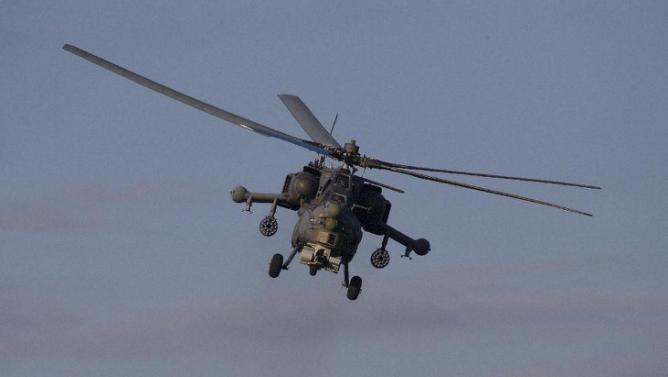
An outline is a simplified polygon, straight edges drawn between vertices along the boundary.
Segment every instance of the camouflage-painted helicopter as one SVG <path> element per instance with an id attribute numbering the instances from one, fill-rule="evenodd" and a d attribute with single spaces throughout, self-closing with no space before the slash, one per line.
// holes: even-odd
<path id="1" fill-rule="evenodd" d="M 273 255 L 269 267 L 269 276 L 277 278 L 282 270 L 287 270 L 294 257 L 298 254 L 300 262 L 308 266 L 310 274 L 315 275 L 320 269 L 337 273 L 342 265 L 344 272 L 344 285 L 347 289 L 347 297 L 351 300 L 356 300 L 361 290 L 362 280 L 357 276 L 350 278 L 348 266 L 356 253 L 364 231 L 383 236 L 381 247 L 371 254 L 371 264 L 377 268 L 384 268 L 389 262 L 390 256 L 386 248 L 388 240 L 392 239 L 405 247 L 403 257 L 410 257 L 411 252 L 421 256 L 426 255 L 430 250 L 430 244 L 425 238 L 414 239 L 387 224 L 391 204 L 382 194 L 382 188 L 402 193 L 402 190 L 356 175 L 357 168 L 381 169 L 432 181 L 526 201 L 587 216 L 591 214 L 552 203 L 419 173 L 423 171 L 543 183 L 597 189 L 601 187 L 575 183 L 422 167 L 387 162 L 361 155 L 354 139 L 341 146 L 316 118 L 299 97 L 291 95 L 278 96 L 312 140 L 300 139 L 216 107 L 153 81 L 74 46 L 66 44 L 63 49 L 91 62 L 150 89 L 248 130 L 294 144 L 318 154 L 318 158 L 304 166 L 302 171 L 288 174 L 280 193 L 265 193 L 249 192 L 245 187 L 237 186 L 231 191 L 232 201 L 245 204 L 245 210 L 250 210 L 253 203 L 271 203 L 269 214 L 261 220 L 259 228 L 262 235 L 271 236 L 277 232 L 278 224 L 274 216 L 278 206 L 297 211 L 299 218 L 292 234 L 292 250 L 285 262 L 281 254 Z M 325 158 L 342 163 L 336 167 L 325 167 Z"/>

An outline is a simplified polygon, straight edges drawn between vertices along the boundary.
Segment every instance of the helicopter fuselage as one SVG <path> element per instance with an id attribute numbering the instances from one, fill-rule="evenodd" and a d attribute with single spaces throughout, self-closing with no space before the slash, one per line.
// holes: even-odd
<path id="1" fill-rule="evenodd" d="M 360 189 L 359 185 L 347 169 L 324 168 L 319 171 L 318 188 L 314 196 L 311 192 L 302 202 L 298 210 L 299 219 L 295 225 L 292 238 L 292 247 L 300 249 L 300 263 L 334 272 L 338 272 L 341 263 L 349 263 L 355 254 L 362 237 L 362 224 L 354 212 Z M 286 177 L 286 181 L 296 179 L 299 186 L 301 180 L 305 179 L 304 174 L 314 174 L 305 172 Z"/>
<path id="2" fill-rule="evenodd" d="M 382 196 L 382 188 L 400 192 L 404 191 L 388 185 L 355 175 L 356 168 L 379 169 L 420 179 L 529 202 L 587 216 L 592 214 L 548 202 L 423 173 L 431 172 L 530 182 L 596 189 L 601 187 L 569 182 L 408 165 L 375 159 L 359 153 L 359 147 L 354 139 L 341 145 L 332 135 L 338 114 L 328 131 L 298 96 L 283 93 L 278 96 L 304 131 L 309 135 L 310 140 L 303 139 L 264 125 L 210 104 L 161 84 L 70 44 L 64 44 L 63 49 L 88 61 L 149 89 L 249 131 L 283 141 L 318 154 L 319 158 L 306 166 L 299 172 L 288 174 L 281 193 L 264 193 L 250 192 L 240 185 L 231 191 L 233 201 L 241 203 L 245 201 L 248 212 L 254 202 L 271 203 L 270 213 L 260 223 L 260 231 L 265 237 L 277 233 L 278 223 L 274 216 L 278 206 L 297 211 L 299 218 L 294 228 L 292 239 L 293 250 L 284 263 L 282 254 L 274 254 L 269 265 L 269 276 L 276 279 L 299 252 L 301 263 L 308 265 L 312 276 L 320 269 L 338 272 L 340 265 L 344 267 L 344 286 L 348 287 L 347 296 L 351 301 L 357 299 L 361 289 L 362 279 L 358 276 L 348 277 L 348 264 L 355 255 L 364 231 L 383 236 L 381 247 L 371 254 L 371 264 L 377 268 L 384 268 L 389 262 L 390 256 L 385 248 L 390 238 L 406 247 L 403 256 L 409 258 L 412 251 L 419 255 L 426 255 L 431 248 L 427 239 L 414 239 L 386 224 L 392 204 Z M 326 158 L 344 163 L 341 167 L 327 167 L 323 165 Z"/>
<path id="3" fill-rule="evenodd" d="M 336 273 L 342 264 L 346 265 L 353 259 L 363 235 L 363 230 L 375 234 L 385 236 L 382 247 L 383 251 L 389 237 L 406 246 L 406 256 L 411 250 L 423 256 L 429 249 L 429 243 L 424 239 L 414 240 L 386 224 L 392 204 L 382 195 L 382 188 L 366 182 L 362 177 L 357 176 L 347 167 L 325 167 L 313 162 L 299 172 L 287 174 L 281 194 L 252 193 L 240 186 L 235 187 L 231 193 L 234 202 L 245 202 L 248 210 L 254 202 L 274 203 L 268 217 L 272 218 L 277 206 L 297 211 L 299 217 L 292 234 L 292 246 L 294 251 L 300 253 L 300 262 L 316 269 L 323 269 Z"/>

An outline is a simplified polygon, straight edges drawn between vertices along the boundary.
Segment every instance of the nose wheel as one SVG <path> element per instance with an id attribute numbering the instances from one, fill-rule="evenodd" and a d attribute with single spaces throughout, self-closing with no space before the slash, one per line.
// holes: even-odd
<path id="1" fill-rule="evenodd" d="M 361 290 L 362 280 L 359 276 L 353 276 L 349 283 L 347 290 L 347 298 L 350 300 L 356 300 Z"/>
<path id="2" fill-rule="evenodd" d="M 349 274 L 348 263 L 344 263 L 344 285 L 347 289 L 347 298 L 352 301 L 356 300 L 361 292 L 362 280 L 359 276 L 354 276 L 349 280 Z"/>
<path id="3" fill-rule="evenodd" d="M 291 262 L 296 254 L 300 249 L 300 245 L 297 245 L 288 256 L 284 263 L 283 255 L 278 253 L 273 255 L 271 259 L 268 272 L 270 277 L 275 278 L 279 276 L 281 270 L 287 270 Z"/>
<path id="4" fill-rule="evenodd" d="M 282 255 L 277 253 L 272 258 L 270 262 L 269 269 L 269 276 L 273 278 L 277 278 L 283 268 L 283 257 Z"/>

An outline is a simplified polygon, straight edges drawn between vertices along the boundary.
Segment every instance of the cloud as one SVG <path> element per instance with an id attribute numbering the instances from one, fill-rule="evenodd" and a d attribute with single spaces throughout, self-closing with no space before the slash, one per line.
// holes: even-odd
<path id="1" fill-rule="evenodd" d="M 489 377 L 634 377 L 638 376 L 647 377 L 665 377 L 668 369 L 668 362 L 653 362 L 650 360 L 641 360 L 628 357 L 617 357 L 574 364 L 567 364 L 560 368 L 533 367 L 507 371 Z"/>
<path id="2" fill-rule="evenodd" d="M 556 371 L 543 368 L 535 368 L 526 368 L 515 370 L 509 371 L 499 374 L 492 376 L 495 377 L 566 377 L 566 375 L 561 372 Z M 572 373 L 569 377 L 573 377 Z"/>
<path id="3" fill-rule="evenodd" d="M 52 196 L 54 199 L 61 198 L 67 198 L 83 203 L 103 205 L 115 204 L 126 205 L 159 205 L 181 203 L 188 203 L 208 198 L 225 193 L 225 189 L 192 183 L 172 182 L 158 183 L 141 182 L 121 187 L 110 187 L 97 184 L 77 186 L 70 189 L 54 192 Z"/>
<path id="4" fill-rule="evenodd" d="M 538 326 L 569 331 L 601 327 L 619 332 L 615 342 L 626 342 L 621 337 L 638 329 L 668 336 L 668 297 L 661 292 L 623 293 L 581 288 L 536 291 L 502 286 L 490 291 L 483 287 L 498 279 L 492 267 L 476 266 L 477 275 L 467 271 L 445 276 L 427 274 L 393 281 L 375 287 L 356 302 L 350 304 L 343 295 L 330 292 L 269 295 L 258 294 L 252 298 L 219 300 L 195 299 L 191 302 L 129 314 L 123 319 L 80 318 L 73 309 L 8 288 L 0 292 L 0 307 L 9 309 L 0 313 L 0 364 L 4 360 L 27 362 L 46 359 L 134 361 L 185 359 L 190 366 L 195 355 L 209 361 L 223 359 L 229 362 L 235 357 L 250 359 L 255 352 L 279 361 L 288 356 L 292 363 L 337 350 L 341 339 L 370 340 L 388 336 L 395 340 L 426 339 L 436 336 L 448 339 L 464 339 L 473 334 L 493 334 L 499 329 L 520 333 Z M 598 352 L 599 358 L 586 364 L 566 365 L 560 370 L 540 365 L 481 377 L 540 377 L 585 376 L 589 377 L 660 376 L 663 348 L 641 360 L 631 356 L 623 360 L 614 359 L 614 353 Z M 320 370 L 317 361 L 309 360 L 308 374 Z M 555 263 L 547 260 L 545 270 L 555 269 Z"/>
<path id="5" fill-rule="evenodd" d="M 64 189 L 38 193 L 26 194 L 8 203 L 0 203 L 0 230 L 11 231 L 43 232 L 56 230 L 98 228 L 106 225 L 105 216 L 111 206 L 168 206 L 205 200 L 222 194 L 225 190 L 201 185 L 187 183 L 168 183 L 164 184 L 150 183 L 139 183 L 129 186 L 112 188 L 101 185 L 78 185 Z"/>
<path id="6" fill-rule="evenodd" d="M 98 210 L 94 208 L 84 211 L 72 209 L 55 207 L 50 205 L 35 205 L 27 207 L 3 210 L 0 216 L 0 230 L 13 231 L 25 231 L 38 232 L 54 230 L 87 228 L 96 226 L 100 224 L 100 215 Z"/>
<path id="7" fill-rule="evenodd" d="M 58 303 L 54 297 L 38 297 L 34 291 L 26 288 L 24 284 L 13 283 L 6 279 L 2 279 L 0 286 L 0 358 L 23 357 L 31 358 L 40 354 L 51 354 L 58 349 L 56 343 L 63 335 L 80 327 L 83 319 L 70 308 Z"/>
<path id="8" fill-rule="evenodd" d="M 4 352 L 17 352 L 25 356 L 30 351 L 37 353 L 66 353 L 96 357 L 116 356 L 129 357 L 186 352 L 217 352 L 222 349 L 233 349 L 245 345 L 252 348 L 253 344 L 279 344 L 287 339 L 302 344 L 307 344 L 317 338 L 343 336 L 363 336 L 415 334 L 438 332 L 450 333 L 471 331 L 502 326 L 523 326 L 562 323 L 600 323 L 601 319 L 612 321 L 625 314 L 646 315 L 665 313 L 668 309 L 668 300 L 649 296 L 624 296 L 614 297 L 597 291 L 583 290 L 558 291 L 545 294 L 532 294 L 509 292 L 478 298 L 449 298 L 447 288 L 442 294 L 424 299 L 398 294 L 389 294 L 381 292 L 362 297 L 359 302 L 349 303 L 339 295 L 282 297 L 263 296 L 257 299 L 232 302 L 200 302 L 149 312 L 126 319 L 93 324 L 83 324 L 74 331 L 50 333 L 43 337 L 16 337 L 4 346 Z M 441 304 L 433 304 L 435 297 L 441 297 Z M 53 328 L 59 328 L 58 320 L 54 319 Z"/>

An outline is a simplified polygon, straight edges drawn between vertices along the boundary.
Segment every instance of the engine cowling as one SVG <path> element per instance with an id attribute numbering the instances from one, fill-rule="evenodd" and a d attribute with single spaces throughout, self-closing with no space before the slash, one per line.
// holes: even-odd
<path id="1" fill-rule="evenodd" d="M 301 199 L 310 200 L 316 196 L 318 189 L 319 180 L 317 176 L 309 172 L 304 171 L 302 172 L 287 174 L 282 193 L 287 195 L 287 200 L 295 204 L 299 203 Z"/>
<path id="2" fill-rule="evenodd" d="M 365 231 L 375 234 L 380 235 L 384 233 L 384 229 L 383 225 L 387 222 L 391 208 L 391 202 L 385 199 L 381 193 L 381 189 L 376 186 L 365 184 L 360 194 L 353 213 L 358 217 Z"/>

